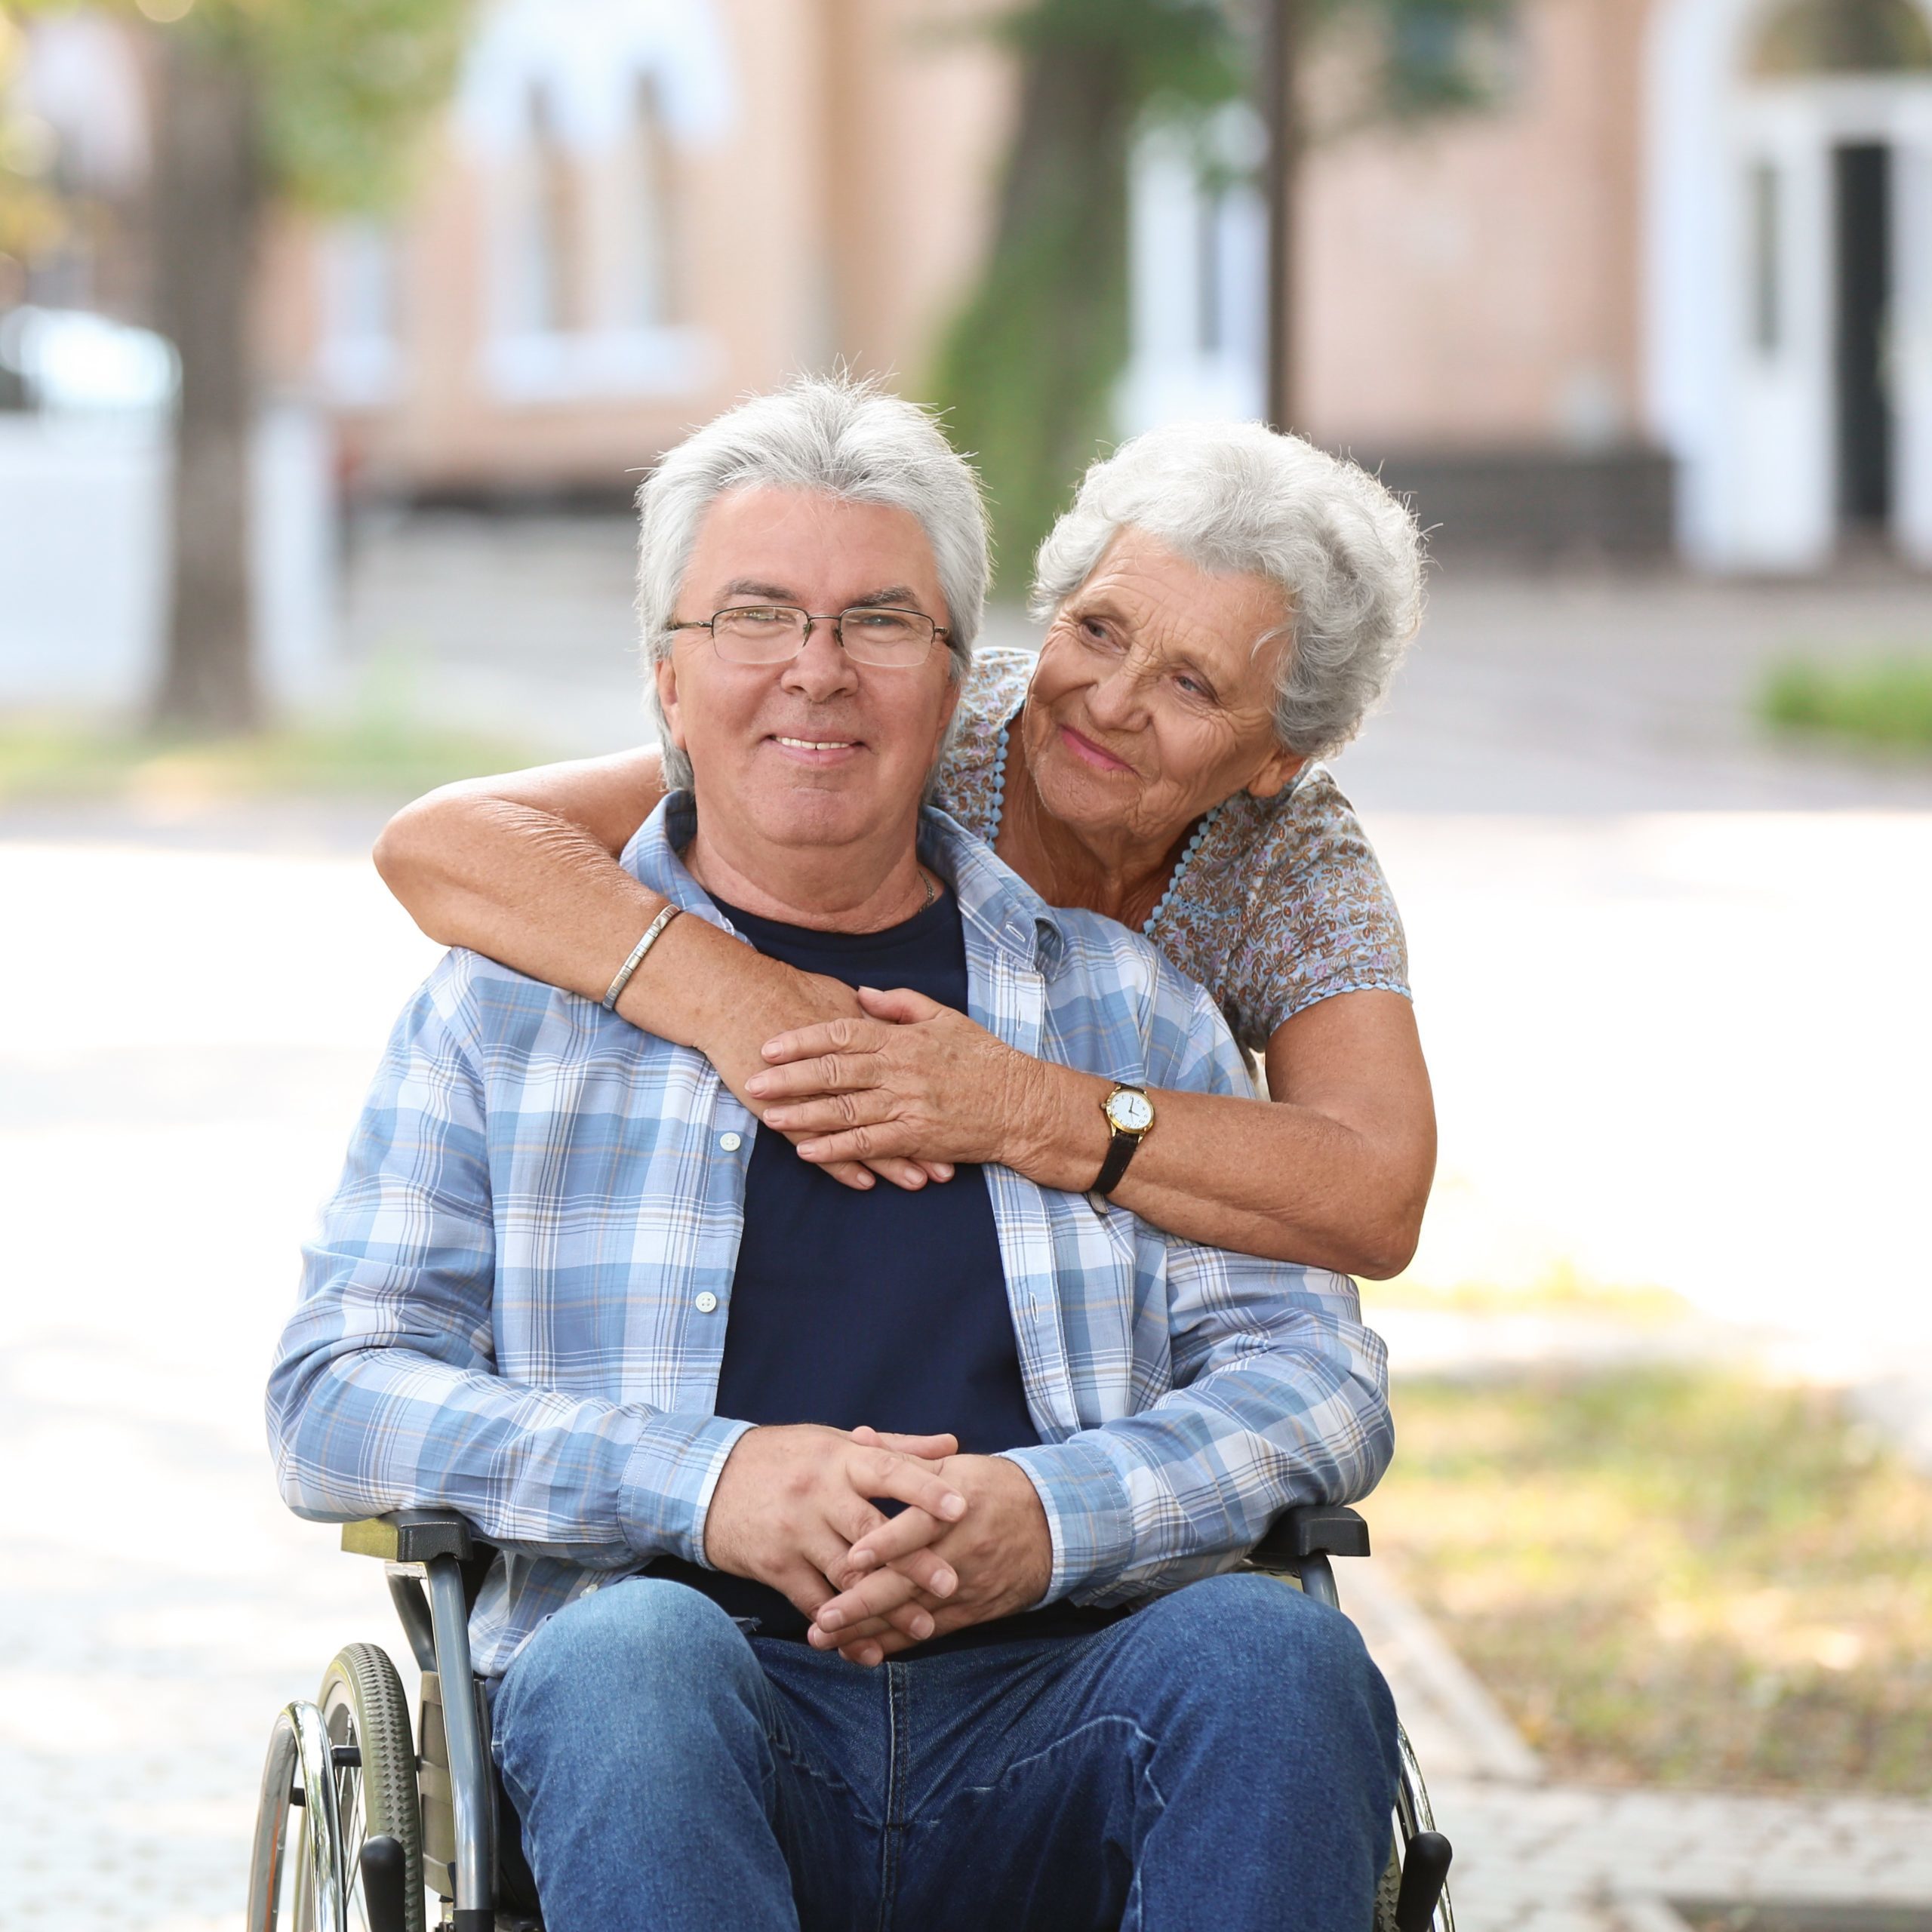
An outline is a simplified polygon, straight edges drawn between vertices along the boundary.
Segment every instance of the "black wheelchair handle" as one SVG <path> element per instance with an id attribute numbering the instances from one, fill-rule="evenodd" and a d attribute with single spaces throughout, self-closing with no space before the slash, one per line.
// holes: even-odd
<path id="1" fill-rule="evenodd" d="M 398 1563 L 421 1563 L 439 1557 L 454 1557 L 460 1563 L 468 1563 L 483 1543 L 466 1518 L 456 1511 L 432 1508 L 411 1508 L 343 1525 L 340 1544 L 343 1551 Z"/>
<path id="2" fill-rule="evenodd" d="M 1368 1525 L 1360 1513 L 1346 1506 L 1309 1505 L 1294 1507 L 1277 1517 L 1250 1554 L 1249 1562 L 1257 1567 L 1289 1567 L 1313 1556 L 1367 1557 L 1371 1552 Z"/>

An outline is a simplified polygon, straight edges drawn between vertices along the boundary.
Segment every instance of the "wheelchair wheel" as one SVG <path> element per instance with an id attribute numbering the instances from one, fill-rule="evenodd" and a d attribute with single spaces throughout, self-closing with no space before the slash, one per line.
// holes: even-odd
<path id="1" fill-rule="evenodd" d="M 1400 1827 L 1398 1824 L 1389 1860 L 1379 1883 L 1375 1897 L 1373 1924 L 1374 1932 L 1397 1932 L 1396 1910 L 1401 1884 Z"/>
<path id="2" fill-rule="evenodd" d="M 325 1672 L 318 1703 L 333 1756 L 342 1890 L 351 1932 L 367 1932 L 372 1918 L 363 1894 L 361 1855 L 365 1841 L 386 1835 L 397 1841 L 405 1860 L 404 1904 L 405 1932 L 423 1932 L 425 1920 L 421 1824 L 411 1714 L 399 1678 L 387 1654 L 375 1645 L 358 1643 L 345 1647 Z M 298 1897 L 295 1932 L 334 1932 L 326 1922 L 318 1924 L 312 1887 L 304 1886 Z"/>
<path id="3" fill-rule="evenodd" d="M 389 1657 L 374 1645 L 349 1645 L 328 1666 L 318 1703 L 296 1702 L 277 1716 L 265 1764 L 250 1870 L 246 1932 L 362 1932 L 399 1925 L 402 1932 L 423 1932 L 425 1921 L 420 1816 L 411 1727 L 400 1681 Z M 402 1882 L 400 1918 L 371 1909 L 364 1892 L 363 1847 L 380 1837 L 393 1841 L 383 1848 L 392 1885 L 399 1851 Z"/>
<path id="4" fill-rule="evenodd" d="M 1420 1835 L 1435 1835 L 1435 1820 L 1421 1768 L 1404 1727 L 1398 1724 L 1400 1772 L 1395 1813 L 1395 1838 L 1390 1865 L 1377 1895 L 1376 1932 L 1400 1932 L 1400 1900 L 1401 1870 L 1408 1863 L 1411 1846 Z M 1436 1878 L 1440 1887 L 1432 1911 L 1416 1921 L 1430 1932 L 1457 1932 L 1448 1888 L 1438 1867 Z M 1447 1842 L 1436 1838 L 1434 1844 L 1447 1860 Z"/>

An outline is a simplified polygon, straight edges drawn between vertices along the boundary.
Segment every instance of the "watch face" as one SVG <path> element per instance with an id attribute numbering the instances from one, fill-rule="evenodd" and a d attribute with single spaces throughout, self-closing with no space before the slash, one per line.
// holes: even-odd
<path id="1" fill-rule="evenodd" d="M 1113 1093 L 1106 1105 L 1109 1121 L 1121 1131 L 1134 1134 L 1145 1133 L 1153 1124 L 1154 1113 L 1151 1102 L 1144 1094 L 1126 1089 Z"/>

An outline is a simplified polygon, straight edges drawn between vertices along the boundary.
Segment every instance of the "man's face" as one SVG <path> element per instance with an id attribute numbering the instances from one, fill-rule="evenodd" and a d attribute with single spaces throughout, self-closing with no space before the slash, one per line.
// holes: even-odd
<path id="1" fill-rule="evenodd" d="M 671 740 L 691 758 L 705 836 L 742 859 L 761 847 L 838 847 L 897 836 L 907 838 L 958 697 L 946 641 L 939 638 L 917 668 L 884 668 L 854 662 L 840 646 L 829 624 L 818 623 L 798 656 L 780 664 L 741 665 L 721 658 L 707 630 L 678 632 L 671 658 L 657 667 L 658 691 Z M 949 623 L 930 546 L 918 521 L 908 512 L 801 491 L 758 487 L 731 491 L 715 500 L 702 525 L 684 580 L 676 618 L 700 620 L 733 605 L 784 604 L 817 614 L 869 604 L 919 611 L 943 626 Z"/>

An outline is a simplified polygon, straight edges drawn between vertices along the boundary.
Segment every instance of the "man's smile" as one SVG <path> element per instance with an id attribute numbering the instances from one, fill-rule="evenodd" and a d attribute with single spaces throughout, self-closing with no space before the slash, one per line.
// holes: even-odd
<path id="1" fill-rule="evenodd" d="M 860 749 L 861 741 L 852 738 L 786 734 L 775 732 L 768 735 L 768 741 L 775 745 L 787 756 L 814 764 L 830 763 Z"/>

